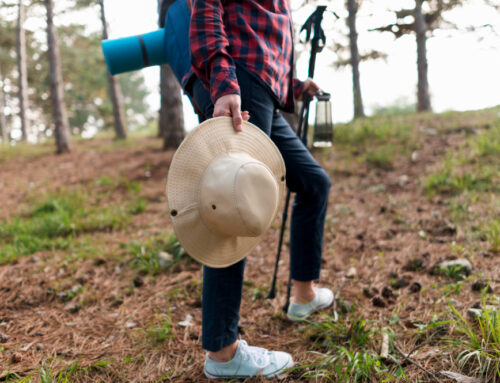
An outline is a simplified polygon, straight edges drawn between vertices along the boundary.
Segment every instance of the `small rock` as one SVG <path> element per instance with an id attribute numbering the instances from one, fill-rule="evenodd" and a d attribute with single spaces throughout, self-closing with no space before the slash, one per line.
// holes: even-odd
<path id="1" fill-rule="evenodd" d="M 373 298 L 372 303 L 375 307 L 383 308 L 387 307 L 387 305 L 386 303 L 381 297 L 377 296 Z"/>
<path id="2" fill-rule="evenodd" d="M 122 267 L 119 265 L 117 265 L 114 270 L 114 273 L 118 275 L 120 275 L 122 272 Z"/>
<path id="3" fill-rule="evenodd" d="M 411 155 L 411 161 L 413 162 L 417 162 L 419 158 L 419 154 L 418 151 L 413 151 Z"/>
<path id="4" fill-rule="evenodd" d="M 348 278 L 352 278 L 356 277 L 357 273 L 357 272 L 356 268 L 352 267 L 350 268 L 349 268 L 346 274 L 347 279 Z"/>
<path id="5" fill-rule="evenodd" d="M 400 187 L 402 187 L 406 185 L 409 181 L 409 177 L 405 174 L 404 174 L 398 177 L 398 183 Z"/>
<path id="6" fill-rule="evenodd" d="M 484 309 L 485 310 L 492 312 L 498 312 L 498 307 L 493 306 L 491 305 L 487 305 L 483 307 L 482 308 L 480 304 L 478 305 L 476 304 L 469 308 L 467 312 L 470 317 L 474 319 L 480 317 L 483 313 Z"/>
<path id="7" fill-rule="evenodd" d="M 486 281 L 480 280 L 475 282 L 471 285 L 472 291 L 480 292 L 486 288 L 486 293 L 492 293 L 493 291 L 490 284 Z"/>
<path id="8" fill-rule="evenodd" d="M 144 285 L 144 281 L 143 280 L 140 276 L 136 276 L 133 281 L 134 288 L 135 287 L 142 287 Z"/>
<path id="9" fill-rule="evenodd" d="M 132 321 L 129 321 L 125 323 L 125 327 L 128 328 L 132 328 L 137 326 L 137 324 L 136 323 Z"/>
<path id="10" fill-rule="evenodd" d="M 0 343 L 6 343 L 10 338 L 10 336 L 1 332 L 0 333 Z"/>
<path id="11" fill-rule="evenodd" d="M 416 293 L 420 291 L 421 291 L 422 286 L 421 285 L 419 282 L 414 282 L 410 287 L 409 289 L 411 293 Z"/>
<path id="12" fill-rule="evenodd" d="M 166 269 L 170 267 L 173 263 L 174 260 L 172 255 L 166 252 L 159 252 L 158 255 L 158 264 L 161 270 L 162 269 Z"/>
<path id="13" fill-rule="evenodd" d="M 36 263 L 40 262 L 40 258 L 39 258 L 36 256 L 32 256 L 29 261 L 31 263 Z"/>
<path id="14" fill-rule="evenodd" d="M 452 271 L 453 269 L 457 275 L 462 275 L 469 276 L 472 272 L 472 267 L 471 262 L 464 258 L 452 260 L 442 262 L 438 266 L 438 270 L 442 272 L 446 272 L 446 270 Z"/>
<path id="15" fill-rule="evenodd" d="M 193 321 L 193 316 L 191 314 L 187 314 L 184 321 L 178 322 L 179 326 L 184 327 L 191 327 L 193 326 L 192 319 Z"/>
<path id="16" fill-rule="evenodd" d="M 387 299 L 394 299 L 395 297 L 395 296 L 391 288 L 388 287 L 384 287 L 382 291 L 382 296 Z"/>
<path id="17" fill-rule="evenodd" d="M 13 363 L 13 364 L 21 362 L 22 358 L 22 355 L 20 353 L 16 352 L 12 354 L 11 359 L 11 363 Z"/>

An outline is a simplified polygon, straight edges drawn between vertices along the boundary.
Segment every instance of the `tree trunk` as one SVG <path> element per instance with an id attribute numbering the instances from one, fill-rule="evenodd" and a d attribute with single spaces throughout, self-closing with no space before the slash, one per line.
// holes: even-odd
<path id="1" fill-rule="evenodd" d="M 355 118 L 365 116 L 362 98 L 360 80 L 360 73 L 359 69 L 360 59 L 357 40 L 358 40 L 358 36 L 356 28 L 356 16 L 358 9 L 358 5 L 357 0 L 347 0 L 348 16 L 347 21 L 349 29 L 350 49 L 351 56 L 350 61 L 352 69 L 353 89 L 354 113 Z"/>
<path id="2" fill-rule="evenodd" d="M 181 88 L 169 65 L 162 65 L 160 68 L 160 84 L 161 104 L 159 114 L 159 119 L 158 136 L 164 138 L 163 147 L 164 150 L 175 149 L 180 145 L 185 135 L 183 110 Z M 159 24 L 160 28 L 164 27 L 167 12 L 169 7 L 174 1 L 170 0 L 158 0 Z"/>
<path id="3" fill-rule="evenodd" d="M 163 146 L 163 150 L 176 149 L 185 137 L 183 111 L 181 95 L 181 89 L 169 65 L 162 65 L 160 69 L 161 105 L 159 120 L 159 130 L 164 139 Z"/>
<path id="4" fill-rule="evenodd" d="M 107 69 L 107 74 L 109 91 L 112 102 L 114 115 L 114 127 L 117 140 L 118 139 L 125 139 L 127 136 L 126 122 L 123 105 L 123 98 L 120 86 L 116 78 L 112 76 Z M 108 33 L 104 7 L 104 0 L 99 0 L 99 2 L 101 13 L 101 18 L 103 29 L 103 39 L 106 40 L 108 39 Z"/>
<path id="5" fill-rule="evenodd" d="M 19 77 L 19 93 L 20 115 L 22 135 L 21 140 L 24 141 L 27 139 L 27 135 L 30 129 L 29 121 L 27 117 L 28 103 L 28 97 L 27 92 L 28 88 L 27 77 L 26 41 L 25 35 L 24 24 L 25 12 L 23 0 L 19 0 L 17 35 L 17 61 Z"/>
<path id="6" fill-rule="evenodd" d="M 417 96 L 417 111 L 431 111 L 431 106 L 428 82 L 428 67 L 426 53 L 426 35 L 427 27 L 424 16 L 422 12 L 422 4 L 424 0 L 416 0 L 415 15 L 415 26 L 417 49 L 417 63 L 418 73 Z"/>
<path id="7" fill-rule="evenodd" d="M 48 47 L 50 70 L 50 85 L 52 112 L 54 123 L 54 133 L 58 154 L 64 153 L 70 151 L 69 142 L 69 125 L 63 97 L 63 84 L 60 57 L 55 30 L 53 22 L 53 5 L 52 0 L 44 0 L 47 12 L 47 25 Z"/>
<path id="8" fill-rule="evenodd" d="M 0 67 L 0 81 L 2 85 L 0 89 L 1 102 L 0 106 L 2 110 L 1 109 L 0 118 L 0 123 L 2 131 L 2 137 L 3 143 L 8 143 L 9 141 L 9 132 L 7 124 L 7 119 L 5 113 L 7 105 L 5 86 L 4 81 L 6 80 L 5 79 L 2 72 Z"/>

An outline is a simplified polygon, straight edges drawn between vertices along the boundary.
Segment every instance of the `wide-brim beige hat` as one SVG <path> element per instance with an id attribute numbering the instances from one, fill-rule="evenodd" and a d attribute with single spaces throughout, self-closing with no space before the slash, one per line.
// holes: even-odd
<path id="1" fill-rule="evenodd" d="M 280 208 L 285 186 L 285 165 L 279 150 L 265 133 L 251 123 L 243 122 L 242 132 L 234 132 L 231 117 L 218 117 L 203 122 L 188 135 L 176 151 L 169 169 L 167 184 L 167 201 L 175 232 L 180 243 L 189 255 L 204 265 L 217 268 L 226 267 L 236 263 L 249 254 L 257 245 L 274 220 Z"/>

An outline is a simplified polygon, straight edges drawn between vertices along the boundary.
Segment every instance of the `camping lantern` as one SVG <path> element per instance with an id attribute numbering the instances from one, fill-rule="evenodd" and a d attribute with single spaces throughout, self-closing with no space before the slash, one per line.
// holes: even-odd
<path id="1" fill-rule="evenodd" d="M 316 110 L 316 114 L 313 137 L 313 147 L 331 147 L 333 142 L 333 133 L 332 110 L 330 99 L 331 99 L 331 95 L 329 93 L 321 92 L 316 95 L 317 99 Z"/>

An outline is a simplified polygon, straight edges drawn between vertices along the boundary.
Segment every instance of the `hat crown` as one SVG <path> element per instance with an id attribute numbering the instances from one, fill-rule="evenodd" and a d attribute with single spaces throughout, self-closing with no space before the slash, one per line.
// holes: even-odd
<path id="1" fill-rule="evenodd" d="M 203 220 L 209 229 L 218 234 L 229 236 L 256 237 L 261 235 L 267 230 L 275 216 L 279 202 L 279 186 L 273 174 L 265 164 L 245 153 L 223 153 L 216 157 L 205 170 L 200 182 L 200 213 Z"/>

